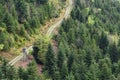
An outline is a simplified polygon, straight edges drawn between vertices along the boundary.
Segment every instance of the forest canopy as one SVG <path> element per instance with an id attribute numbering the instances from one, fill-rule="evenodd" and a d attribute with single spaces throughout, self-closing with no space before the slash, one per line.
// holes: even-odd
<path id="1" fill-rule="evenodd" d="M 32 35 L 38 32 L 35 30 L 41 27 L 41 25 L 45 24 L 45 22 L 51 20 L 49 19 L 59 17 L 60 11 L 63 7 L 61 4 L 63 4 L 62 0 L 58 0 L 59 3 L 55 4 L 51 1 L 47 0 L 0 0 L 0 45 L 4 45 L 2 50 L 7 51 L 9 51 L 11 47 L 16 46 L 14 47 L 18 47 L 24 44 L 24 42 L 30 40 L 31 35 Z"/>
<path id="2" fill-rule="evenodd" d="M 8 67 L 6 62 L 4 59 L 2 65 L 0 65 L 0 78 L 4 79 L 8 79 L 12 80 L 16 79 L 27 80 L 120 80 L 120 38 L 119 40 L 120 32 L 120 2 L 117 0 L 75 0 L 74 7 L 74 8 L 71 13 L 71 17 L 70 18 L 63 21 L 58 31 L 58 34 L 54 35 L 50 44 L 50 40 L 46 37 L 41 36 L 34 44 L 34 48 L 33 55 L 36 61 L 35 63 L 34 61 L 28 65 L 28 69 L 24 70 L 23 68 L 19 68 L 18 70 L 15 70 L 14 67 L 9 66 Z M 16 25 L 11 21 L 13 17 L 11 15 L 13 14 L 9 14 L 7 10 L 4 14 L 0 14 L 1 15 L 6 15 L 3 19 L 3 23 L 1 23 L 1 24 L 0 33 L 1 31 L 0 36 L 4 37 L 0 40 L 1 42 L 3 38 L 8 38 L 8 33 L 12 33 L 11 31 L 10 25 Z M 42 19 L 44 20 L 43 16 L 41 19 L 37 16 L 37 17 L 33 16 L 33 20 L 28 21 L 30 16 L 24 17 L 24 15 L 27 15 L 26 12 L 22 12 L 25 14 L 18 16 L 22 16 L 19 18 L 14 18 L 17 19 L 16 24 L 18 23 L 23 24 L 25 19 L 25 24 L 30 26 L 35 24 L 32 23 L 34 22 L 38 25 L 37 23 L 42 24 L 42 22 L 38 20 L 39 21 L 34 21 L 38 19 L 37 18 L 41 20 Z M 42 63 L 43 67 L 42 74 L 38 75 L 36 68 L 36 62 L 38 63 Z M 36 0 L 26 0 L 30 3 L 29 4 L 33 3 L 32 5 L 36 4 Z M 7 42 L 5 40 L 4 44 L 0 44 L 0 49 L 1 49 L 5 46 L 3 45 L 10 41 L 9 38 Z M 38 2 L 37 6 L 40 5 L 46 6 L 46 3 L 42 2 Z M 29 29 L 28 26 L 24 27 L 20 27 L 22 32 L 24 29 Z M 6 22 L 9 24 L 6 29 Z M 18 8 L 21 9 L 17 11 L 22 11 L 22 8 Z M 52 41 L 54 41 L 56 45 L 55 44 L 54 46 Z M 50 14 L 47 18 L 47 19 L 50 18 Z M 0 4 L 9 4 L 2 1 L 5 3 Z M 21 4 L 23 0 L 20 0 Z M 12 1 L 15 3 L 18 1 Z M 24 3 L 24 5 L 29 5 L 25 3 Z M 5 9 L 0 9 L 1 10 L 5 11 L 3 10 Z M 46 14 L 48 13 L 45 10 Z M 18 15 L 17 13 L 14 15 Z M 21 35 L 23 35 L 23 32 L 22 33 Z"/>
<path id="3" fill-rule="evenodd" d="M 76 0 L 74 9 L 72 10 L 71 14 L 71 18 L 64 20 L 59 30 L 59 33 L 52 38 L 54 39 L 57 44 L 57 54 L 56 51 L 55 53 L 53 48 L 50 47 L 48 48 L 49 56 L 47 52 L 46 54 L 45 71 L 47 71 L 48 76 L 52 78 L 54 80 L 119 80 L 120 78 L 120 44 L 119 35 L 120 27 L 119 23 L 120 17 L 119 11 L 120 13 L 120 4 L 118 1 L 108 0 Z M 113 40 L 112 36 L 113 37 L 118 40 Z M 58 75 L 57 79 L 54 75 Z M 52 71 L 54 73 L 49 73 Z M 54 45 L 51 46 L 54 47 Z M 48 57 L 52 56 L 51 57 L 51 58 Z M 48 63 L 53 63 L 51 64 Z"/>

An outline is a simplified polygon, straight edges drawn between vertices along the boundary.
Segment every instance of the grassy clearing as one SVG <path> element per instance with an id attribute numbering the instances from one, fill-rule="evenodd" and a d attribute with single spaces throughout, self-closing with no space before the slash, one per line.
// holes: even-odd
<path id="1" fill-rule="evenodd" d="M 110 43 L 114 43 L 118 44 L 119 38 L 120 37 L 116 34 L 114 35 L 108 34 L 108 39 Z"/>
<path id="2" fill-rule="evenodd" d="M 114 43 L 118 44 L 119 39 L 119 35 L 117 33 L 113 34 L 109 34 L 106 30 L 105 32 L 107 35 L 108 39 L 110 43 L 110 44 Z"/>
<path id="3" fill-rule="evenodd" d="M 94 16 L 90 15 L 88 18 L 88 24 L 94 25 L 95 21 L 94 20 Z"/>

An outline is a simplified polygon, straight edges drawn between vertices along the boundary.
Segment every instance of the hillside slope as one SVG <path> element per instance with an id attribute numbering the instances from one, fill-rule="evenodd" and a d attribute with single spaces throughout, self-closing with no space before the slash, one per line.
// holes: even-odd
<path id="1" fill-rule="evenodd" d="M 57 78 L 53 75 L 57 73 L 57 77 L 61 78 L 57 80 L 120 80 L 120 39 L 119 41 L 120 33 L 119 35 L 120 29 L 120 13 L 119 15 L 120 9 L 120 4 L 118 1 L 112 0 L 76 0 L 75 7 L 72 11 L 71 16 L 69 19 L 63 21 L 58 33 L 53 38 L 53 42 L 54 42 L 57 49 L 56 53 L 55 53 L 53 48 L 50 44 L 46 53 L 44 65 L 45 65 L 44 70 L 47 74 L 49 76 L 53 79 Z M 37 51 L 35 52 L 39 51 L 39 46 Z"/>
<path id="2" fill-rule="evenodd" d="M 49 19 L 54 18 L 59 17 L 60 11 L 65 6 L 60 4 L 65 4 L 65 2 L 62 2 L 62 0 L 57 1 L 60 3 L 55 3 L 54 0 L 48 1 L 50 0 L 16 0 L 6 0 L 8 1 L 1 0 L 0 3 L 0 46 L 1 46 L 0 50 L 7 51 L 9 51 L 11 47 L 18 47 L 26 43 L 24 42 L 27 41 L 28 41 L 32 35 L 36 33 L 36 29 L 42 27 L 40 26 L 46 23 L 44 22 L 51 20 Z"/>

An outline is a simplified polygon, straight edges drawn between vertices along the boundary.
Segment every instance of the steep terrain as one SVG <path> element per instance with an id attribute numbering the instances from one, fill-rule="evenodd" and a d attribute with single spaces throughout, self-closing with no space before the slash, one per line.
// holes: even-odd
<path id="1" fill-rule="evenodd" d="M 16 70 L 13 66 L 8 65 L 6 61 L 5 60 L 0 58 L 3 61 L 0 66 L 0 79 L 21 80 L 120 80 L 120 38 L 119 40 L 120 32 L 120 4 L 118 0 L 73 0 L 75 1 L 74 6 L 70 15 L 70 16 L 64 19 L 63 18 L 58 20 L 53 26 L 49 25 L 48 26 L 47 28 L 43 28 L 43 34 L 39 35 L 39 39 L 37 39 L 33 45 L 33 51 L 32 55 L 33 55 L 36 61 L 36 62 L 32 61 L 32 62 L 28 64 L 28 68 L 24 69 L 20 67 Z M 42 71 L 37 69 L 36 63 L 41 63 L 43 64 L 42 69 L 43 67 Z M 51 42 L 50 38 L 52 38 L 52 40 L 57 48 L 56 53 Z M 59 26 L 57 33 L 58 34 L 53 34 L 55 29 Z M 48 27 L 50 27 L 47 34 L 44 31 L 48 29 Z M 68 7 L 67 11 L 71 7 Z M 41 71 L 41 74 L 37 74 L 40 73 Z"/>
<path id="2" fill-rule="evenodd" d="M 1 15 L 0 22 L 0 30 L 1 34 L 0 36 L 3 38 L 0 38 L 0 41 L 1 49 L 5 51 L 11 50 L 9 49 L 14 46 L 16 47 L 20 46 L 25 43 L 25 41 L 30 39 L 31 35 L 36 33 L 36 28 L 38 28 L 42 25 L 46 23 L 45 22 L 50 20 L 52 18 L 58 17 L 62 8 L 65 6 L 63 4 L 61 7 L 61 4 L 65 3 L 59 0 L 58 3 L 52 2 L 52 0 L 48 2 L 48 0 L 42 1 L 37 0 L 30 1 L 32 0 L 25 0 L 27 1 L 21 0 L 16 1 L 12 0 L 7 0 L 9 1 L 1 1 L 0 4 L 0 17 Z M 10 6 L 11 5 L 13 6 Z"/>
<path id="3" fill-rule="evenodd" d="M 55 19 L 56 18 L 60 17 L 60 13 L 64 13 L 64 11 L 63 11 L 66 4 L 65 0 L 64 2 L 60 0 L 55 0 L 58 2 L 56 2 L 53 0 L 47 1 L 49 0 L 44 1 L 32 0 L 34 1 L 28 0 L 25 1 L 23 0 L 14 1 L 16 0 L 9 0 L 7 1 L 1 1 L 0 6 L 1 6 L 0 13 L 1 18 L 0 19 L 0 53 L 1 53 L 0 55 L 8 59 L 12 59 L 12 58 L 20 53 L 23 47 L 29 46 L 33 43 L 37 36 L 35 36 L 41 33 L 39 32 L 43 32 L 39 29 L 51 23 L 48 22 L 52 22 L 49 20 L 53 19 L 53 23 Z M 63 4 L 65 5 L 60 5 Z M 10 6 L 11 5 L 13 6 Z M 3 13 L 5 14 L 2 14 Z"/>

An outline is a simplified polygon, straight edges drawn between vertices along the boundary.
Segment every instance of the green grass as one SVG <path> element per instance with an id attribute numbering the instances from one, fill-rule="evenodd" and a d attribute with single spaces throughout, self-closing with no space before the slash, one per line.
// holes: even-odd
<path id="1" fill-rule="evenodd" d="M 110 43 L 114 43 L 118 44 L 119 38 L 120 37 L 116 34 L 114 35 L 108 34 L 108 39 Z"/>
<path id="2" fill-rule="evenodd" d="M 95 21 L 94 22 L 94 18 L 91 14 L 88 18 L 88 24 L 94 25 Z"/>
<path id="3" fill-rule="evenodd" d="M 114 43 L 118 44 L 119 38 L 119 36 L 116 32 L 115 34 L 111 34 L 106 31 L 104 32 L 106 33 L 110 44 Z"/>

